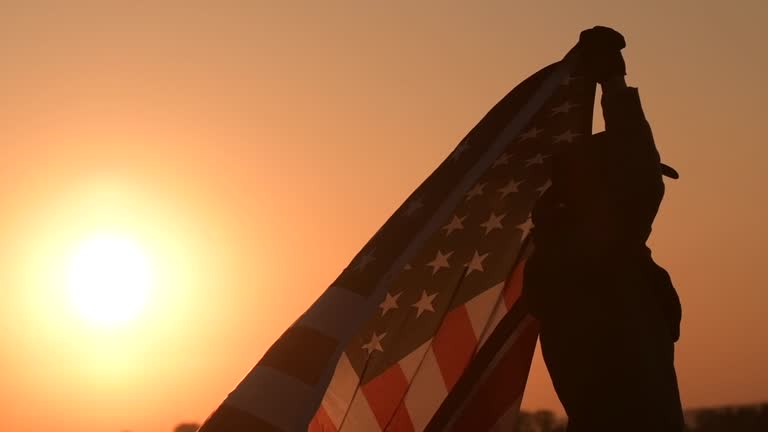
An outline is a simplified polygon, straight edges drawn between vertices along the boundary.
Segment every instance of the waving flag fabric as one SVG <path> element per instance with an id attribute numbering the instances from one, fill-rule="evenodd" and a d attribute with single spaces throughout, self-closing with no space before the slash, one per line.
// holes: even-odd
<path id="1" fill-rule="evenodd" d="M 510 430 L 520 405 L 537 336 L 536 322 L 526 314 L 519 300 L 525 258 L 531 247 L 527 240 L 532 228 L 530 212 L 538 197 L 549 187 L 550 163 L 554 147 L 576 143 L 591 133 L 595 84 L 578 77 L 577 50 L 572 50 L 562 61 L 543 68 L 512 90 L 476 125 L 432 175 L 428 177 L 381 228 L 323 295 L 287 330 L 200 429 L 204 432 L 288 431 L 368 431 Z"/>

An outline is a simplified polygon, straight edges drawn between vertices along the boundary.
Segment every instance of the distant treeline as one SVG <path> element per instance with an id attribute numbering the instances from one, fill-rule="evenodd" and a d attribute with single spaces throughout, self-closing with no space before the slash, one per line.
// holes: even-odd
<path id="1" fill-rule="evenodd" d="M 687 432 L 768 432 L 768 403 L 761 404 L 694 409 L 686 411 L 685 416 L 688 427 Z M 518 418 L 518 427 L 516 432 L 565 432 L 566 424 L 566 419 L 555 415 L 552 411 L 542 410 L 541 411 L 531 412 L 522 411 Z M 196 432 L 199 427 L 197 423 L 181 423 L 174 428 L 173 432 Z M 620 430 L 619 426 L 616 430 Z"/>
<path id="2" fill-rule="evenodd" d="M 768 432 L 768 403 L 761 404 L 694 409 L 686 411 L 685 415 L 688 432 Z M 518 428 L 516 432 L 565 432 L 567 422 L 566 418 L 558 417 L 551 411 L 544 410 L 533 412 L 521 412 L 518 421 Z M 622 430 L 617 424 L 617 430 Z"/>
<path id="3" fill-rule="evenodd" d="M 690 432 L 768 432 L 768 403 L 734 406 L 727 406 L 711 408 L 706 408 L 691 410 L 686 412 L 686 422 Z"/>

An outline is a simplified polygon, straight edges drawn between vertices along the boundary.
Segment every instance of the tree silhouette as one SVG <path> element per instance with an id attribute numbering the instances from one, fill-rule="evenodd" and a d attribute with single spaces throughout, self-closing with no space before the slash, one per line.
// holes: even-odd
<path id="1" fill-rule="evenodd" d="M 692 411 L 692 423 L 685 431 L 690 432 L 768 432 L 768 402 L 764 404 L 733 407 L 724 407 L 700 409 Z M 565 432 L 566 428 L 565 419 L 558 418 L 552 411 L 542 410 L 531 413 L 531 412 L 520 411 L 517 420 L 516 432 Z M 178 424 L 172 432 L 196 432 L 201 426 L 196 423 L 187 422 Z"/>
<path id="2" fill-rule="evenodd" d="M 760 405 L 701 409 L 696 411 L 694 425 L 689 430 L 692 432 L 747 432 L 768 431 L 768 404 L 762 404 Z"/>
<path id="3" fill-rule="evenodd" d="M 557 418 L 557 417 L 552 411 L 546 410 L 541 410 L 533 413 L 523 411 L 519 412 L 517 428 L 515 430 L 518 432 L 565 432 L 565 427 L 564 422 Z"/>
<path id="4" fill-rule="evenodd" d="M 534 416 L 530 413 L 524 411 L 520 411 L 517 420 L 517 426 L 515 430 L 518 432 L 538 432 L 537 425 L 536 425 Z"/>
<path id="5" fill-rule="evenodd" d="M 200 425 L 196 423 L 180 423 L 174 428 L 174 432 L 197 432 L 197 431 L 200 427 Z"/>
<path id="6" fill-rule="evenodd" d="M 552 411 L 544 410 L 534 412 L 533 416 L 538 427 L 539 432 L 553 432 L 557 424 L 557 419 L 555 415 Z"/>

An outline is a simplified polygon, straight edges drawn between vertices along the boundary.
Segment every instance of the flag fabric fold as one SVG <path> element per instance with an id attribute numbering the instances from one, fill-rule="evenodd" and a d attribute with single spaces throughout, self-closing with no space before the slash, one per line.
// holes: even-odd
<path id="1" fill-rule="evenodd" d="M 513 430 L 538 333 L 536 320 L 527 315 L 520 301 L 524 263 L 531 247 L 528 237 L 533 227 L 529 216 L 534 204 L 549 185 L 551 158 L 556 149 L 583 140 L 591 134 L 595 84 L 579 76 L 578 52 L 575 48 L 561 61 L 545 67 L 518 85 L 488 112 L 438 168 L 409 197 L 314 304 L 276 341 L 254 368 L 204 423 L 200 432 L 293 431 L 364 431 Z"/>

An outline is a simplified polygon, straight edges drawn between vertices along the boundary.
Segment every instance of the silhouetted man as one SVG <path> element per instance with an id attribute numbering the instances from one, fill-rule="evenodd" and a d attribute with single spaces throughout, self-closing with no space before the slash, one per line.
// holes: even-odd
<path id="1" fill-rule="evenodd" d="M 568 432 L 619 431 L 675 432 L 684 430 L 683 419 L 674 365 L 674 343 L 678 340 L 681 314 L 680 302 L 667 272 L 653 261 L 646 242 L 664 193 L 663 174 L 677 179 L 677 172 L 661 163 L 649 125 L 644 116 L 637 89 L 625 85 L 626 67 L 620 51 L 625 45 L 623 36 L 610 28 L 596 27 L 582 32 L 579 43 L 584 56 L 586 75 L 600 84 L 603 90 L 602 105 L 606 129 L 556 157 L 553 162 L 553 185 L 541 198 L 534 210 L 534 251 L 525 268 L 524 293 L 534 315 L 540 320 L 542 352 L 556 391 L 569 417 Z"/>

